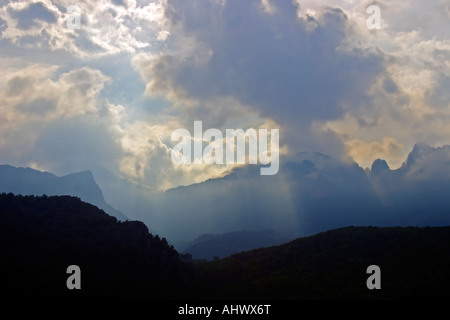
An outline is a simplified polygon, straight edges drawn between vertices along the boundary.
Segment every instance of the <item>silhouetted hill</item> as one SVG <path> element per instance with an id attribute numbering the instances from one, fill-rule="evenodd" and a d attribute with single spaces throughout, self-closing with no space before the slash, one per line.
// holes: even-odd
<path id="1" fill-rule="evenodd" d="M 286 244 L 239 253 L 218 261 L 196 263 L 194 280 L 190 288 L 193 297 L 226 298 L 238 299 L 242 298 L 275 299 L 355 299 L 450 298 L 450 227 L 387 227 L 383 228 L 371 227 L 348 227 L 318 234 L 310 237 L 300 238 Z M 369 265 L 378 265 L 381 270 L 381 290 L 369 290 L 366 285 L 367 278 L 371 275 L 366 273 Z"/>
<path id="2" fill-rule="evenodd" d="M 291 239 L 283 237 L 272 230 L 258 231 L 247 231 L 236 231 L 218 235 L 214 234 L 205 234 L 198 237 L 186 248 L 182 251 L 191 254 L 193 259 L 203 259 L 210 260 L 216 257 L 223 258 L 235 253 L 246 251 L 258 248 L 272 246 L 286 242 Z"/>
<path id="3" fill-rule="evenodd" d="M 29 168 L 19 168 L 8 165 L 0 165 L 0 192 L 27 195 L 33 195 L 40 196 L 45 194 L 49 196 L 56 195 L 66 195 L 78 197 L 82 200 L 96 206 L 120 220 L 124 221 L 128 219 L 123 213 L 109 205 L 105 200 L 102 191 L 95 181 L 92 172 L 86 171 L 75 173 L 60 177 L 48 172 L 43 172 Z"/>
<path id="4" fill-rule="evenodd" d="M 132 221 L 121 222 L 92 205 L 81 201 L 77 198 L 66 196 L 39 197 L 33 196 L 17 196 L 10 194 L 0 194 L 0 260 L 1 274 L 5 276 L 2 281 L 2 288 L 9 298 L 19 297 L 42 298 L 160 298 L 175 297 L 181 293 L 185 276 L 182 264 L 175 249 L 167 244 L 167 241 L 149 233 L 147 228 L 142 222 Z M 68 290 L 65 282 L 69 276 L 65 271 L 69 265 L 78 265 L 81 269 L 81 290 Z"/>
<path id="5" fill-rule="evenodd" d="M 312 236 L 297 239 L 282 245 L 252 250 L 236 254 L 224 259 L 207 262 L 181 262 L 178 253 L 165 240 L 150 234 L 143 223 L 135 221 L 121 222 L 92 205 L 70 196 L 17 196 L 11 194 L 0 194 L 0 271 L 3 276 L 2 287 L 8 298 L 81 298 L 208 299 L 241 299 L 248 298 L 271 299 L 355 299 L 450 298 L 450 227 L 349 227 L 325 232 Z M 81 290 L 69 290 L 66 286 L 67 275 L 66 270 L 69 265 L 78 265 L 81 269 Z M 368 275 L 366 271 L 369 265 L 378 265 L 381 269 L 381 290 L 369 290 L 366 286 Z"/>

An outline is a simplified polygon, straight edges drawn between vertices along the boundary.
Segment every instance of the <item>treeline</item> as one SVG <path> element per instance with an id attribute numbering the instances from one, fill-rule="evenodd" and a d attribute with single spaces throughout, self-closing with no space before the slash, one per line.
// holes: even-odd
<path id="1" fill-rule="evenodd" d="M 283 245 L 258 249 L 233 255 L 225 259 L 208 262 L 200 262 L 195 265 L 195 271 L 190 289 L 193 297 L 208 297 L 214 299 L 401 299 L 450 299 L 450 227 L 348 227 L 318 234 L 310 237 L 300 238 Z M 369 290 L 366 283 L 371 274 L 366 272 L 369 265 L 378 265 L 381 271 L 381 289 Z"/>
<path id="2" fill-rule="evenodd" d="M 450 299 L 450 227 L 349 227 L 325 232 L 309 237 L 301 238 L 282 245 L 243 252 L 224 259 L 207 262 L 184 259 L 165 239 L 151 234 L 143 223 L 135 221 L 120 222 L 94 206 L 69 196 L 40 197 L 0 194 L 0 263 L 3 291 L 10 298 L 49 298 L 194 299 L 425 299 Z M 81 268 L 81 290 L 69 290 L 65 284 L 69 275 L 65 271 L 70 264 Z M 366 271 L 369 265 L 378 265 L 381 271 L 381 289 L 369 290 L 366 284 L 369 275 Z"/>
<path id="3" fill-rule="evenodd" d="M 143 222 L 133 221 L 121 222 L 92 205 L 70 196 L 25 196 L 9 194 L 0 194 L 0 267 L 3 278 L 1 287 L 9 297 L 52 298 L 74 297 L 83 298 L 173 298 L 181 294 L 186 278 L 185 272 L 176 250 L 167 243 L 166 239 L 151 235 Z M 69 276 L 66 272 L 68 265 L 78 265 L 81 270 L 81 290 L 69 290 L 66 285 L 66 281 Z"/>

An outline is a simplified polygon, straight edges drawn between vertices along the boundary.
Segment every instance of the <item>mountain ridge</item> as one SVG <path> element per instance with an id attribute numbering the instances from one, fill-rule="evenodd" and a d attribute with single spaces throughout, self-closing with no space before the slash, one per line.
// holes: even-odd
<path id="1" fill-rule="evenodd" d="M 9 165 L 0 165 L 0 192 L 28 195 L 41 195 L 45 194 L 49 196 L 56 195 L 70 195 L 75 196 L 100 208 L 120 220 L 127 220 L 128 218 L 121 212 L 110 205 L 106 202 L 102 191 L 96 182 L 93 174 L 90 170 L 86 170 L 59 177 L 53 173 L 41 171 L 27 167 L 16 167 Z"/>
<path id="2" fill-rule="evenodd" d="M 239 231 L 233 231 L 222 234 L 205 234 L 201 235 L 192 241 L 187 247 L 182 250 L 183 253 L 191 254 L 193 259 L 203 259 L 210 260 L 214 258 L 223 258 L 235 253 L 265 247 L 271 246 L 288 242 L 291 238 L 279 234 L 272 230 L 253 231 L 247 230 L 243 230 Z"/>
<path id="3" fill-rule="evenodd" d="M 298 236 L 313 234 L 321 231 L 342 227 L 347 224 L 384 226 L 401 225 L 446 225 L 450 223 L 450 218 L 445 209 L 450 207 L 450 200 L 445 194 L 450 188 L 450 145 L 438 148 L 416 144 L 401 167 L 397 169 L 391 169 L 385 160 L 375 160 L 372 165 L 372 170 L 362 168 L 355 163 L 343 161 L 319 153 L 303 152 L 281 161 L 279 172 L 273 176 L 259 176 L 259 166 L 236 167 L 230 175 L 186 186 L 173 188 L 160 195 L 155 195 L 150 199 L 146 200 L 155 212 L 165 212 L 157 218 L 143 212 L 140 216 L 147 223 L 176 243 L 181 247 L 202 234 L 222 234 L 235 230 L 257 230 L 273 229 L 280 233 Z"/>

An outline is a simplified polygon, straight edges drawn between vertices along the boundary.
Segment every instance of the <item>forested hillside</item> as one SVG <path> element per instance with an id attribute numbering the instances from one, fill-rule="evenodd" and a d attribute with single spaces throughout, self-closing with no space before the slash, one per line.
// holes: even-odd
<path id="1" fill-rule="evenodd" d="M 191 290 L 198 297 L 223 298 L 297 299 L 421 299 L 450 298 L 450 227 L 394 227 L 390 228 L 364 227 L 348 227 L 318 234 L 310 237 L 300 238 L 283 245 L 258 249 L 233 255 L 222 260 L 198 263 L 195 267 L 195 275 Z M 366 282 L 371 275 L 366 273 L 369 265 L 378 265 L 381 271 L 381 289 L 368 290 Z"/>
<path id="2" fill-rule="evenodd" d="M 77 198 L 66 196 L 39 197 L 31 196 L 16 196 L 12 194 L 0 194 L 0 266 L 3 277 L 2 287 L 10 297 L 19 296 L 42 298 L 71 298 L 75 297 L 84 298 L 131 298 L 135 297 L 156 298 L 177 297 L 185 280 L 183 267 L 174 248 L 168 245 L 167 241 L 149 233 L 147 228 L 142 222 L 134 221 L 121 222 L 92 205 L 81 201 Z M 67 290 L 66 281 L 69 276 L 66 272 L 69 265 L 78 265 L 81 270 L 81 290 Z"/>
<path id="3" fill-rule="evenodd" d="M 450 298 L 450 227 L 346 227 L 295 240 L 282 245 L 242 252 L 224 259 L 211 261 L 181 260 L 178 252 L 163 239 L 150 233 L 143 223 L 136 221 L 121 222 L 94 206 L 68 196 L 41 197 L 0 194 L 0 266 L 3 277 L 2 288 L 9 298 L 62 298 L 183 299 L 307 299 L 397 299 Z M 69 290 L 66 285 L 69 275 L 66 270 L 72 264 L 81 268 L 81 290 Z M 368 277 L 367 268 L 372 265 L 379 265 L 381 289 L 369 290 L 366 284 Z"/>

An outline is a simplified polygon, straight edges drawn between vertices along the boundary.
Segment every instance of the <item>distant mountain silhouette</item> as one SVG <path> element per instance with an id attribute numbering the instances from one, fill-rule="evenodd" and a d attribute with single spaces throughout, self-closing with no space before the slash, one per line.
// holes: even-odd
<path id="1" fill-rule="evenodd" d="M 235 253 L 263 247 L 271 246 L 283 243 L 291 240 L 271 230 L 257 231 L 247 231 L 236 231 L 218 235 L 212 234 L 205 234 L 198 237 L 186 248 L 182 251 L 191 254 L 193 259 L 203 259 L 210 260 L 214 258 L 223 258 Z"/>
<path id="2" fill-rule="evenodd" d="M 123 213 L 109 205 L 105 200 L 101 190 L 95 181 L 92 172 L 86 171 L 75 173 L 60 177 L 48 172 L 43 172 L 29 168 L 19 168 L 8 165 L 0 165 L 0 192 L 27 195 L 66 195 L 75 196 L 86 202 L 90 203 L 104 210 L 104 211 L 120 220 L 127 220 L 127 218 Z"/>
<path id="3" fill-rule="evenodd" d="M 135 199 L 133 206 L 142 208 L 139 214 L 143 221 L 168 238 L 180 248 L 188 242 L 203 234 L 222 234 L 235 230 L 253 230 L 258 231 L 271 229 L 290 238 L 315 234 L 319 232 L 351 225 L 362 226 L 441 226 L 450 225 L 450 198 L 448 194 L 450 187 L 450 146 L 436 148 L 419 144 L 414 147 L 402 166 L 397 169 L 390 169 L 386 161 L 379 159 L 374 162 L 371 170 L 366 170 L 354 163 L 341 161 L 319 153 L 303 152 L 289 158 L 281 158 L 279 172 L 273 176 L 261 176 L 257 165 L 236 168 L 228 175 L 196 184 L 170 189 L 164 193 Z M 164 212 L 157 215 L 148 214 L 148 207 L 154 212 Z"/>
<path id="4" fill-rule="evenodd" d="M 166 239 L 150 234 L 147 227 L 140 221 L 120 221 L 94 206 L 74 197 L 64 196 L 20 196 L 2 193 L 0 197 L 0 267 L 3 275 L 2 288 L 6 293 L 7 298 L 15 299 L 22 297 L 33 299 L 62 298 L 141 298 L 150 299 L 173 298 L 181 294 L 186 276 L 177 252 L 167 243 Z M 81 270 L 81 290 L 69 290 L 66 286 L 66 281 L 69 276 L 66 272 L 69 265 L 77 265 Z"/>
<path id="5" fill-rule="evenodd" d="M 370 172 L 372 177 L 373 176 L 383 174 L 389 171 L 390 169 L 386 161 L 381 159 L 378 159 L 373 162 Z"/>

